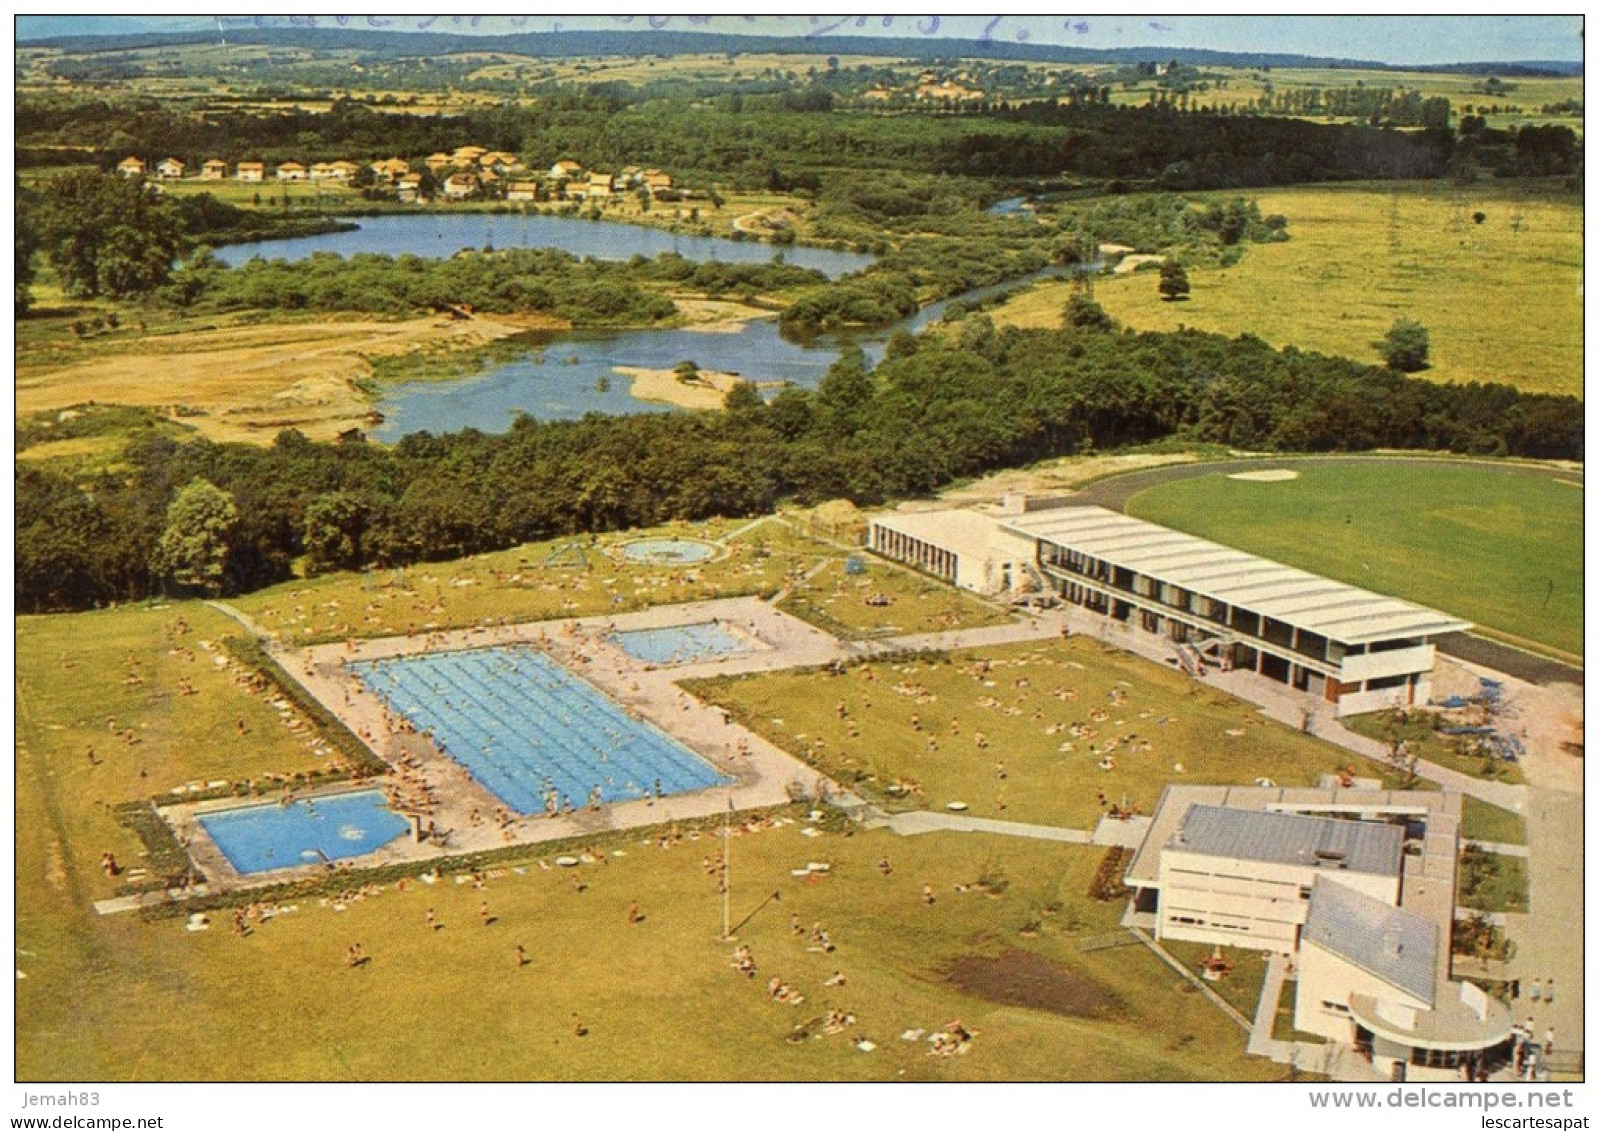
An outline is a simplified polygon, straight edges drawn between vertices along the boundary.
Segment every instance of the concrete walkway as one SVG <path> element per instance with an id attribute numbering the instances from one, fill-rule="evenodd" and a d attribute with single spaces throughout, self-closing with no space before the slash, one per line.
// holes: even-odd
<path id="1" fill-rule="evenodd" d="M 885 827 L 903 837 L 932 832 L 974 832 L 1082 844 L 1094 843 L 1092 833 L 1081 830 L 924 811 L 911 811 L 869 819 L 868 827 Z"/>

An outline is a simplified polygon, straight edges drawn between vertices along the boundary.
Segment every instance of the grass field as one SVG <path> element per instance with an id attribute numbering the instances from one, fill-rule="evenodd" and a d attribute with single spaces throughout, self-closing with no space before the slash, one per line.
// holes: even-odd
<path id="1" fill-rule="evenodd" d="M 1402 721 L 1396 719 L 1390 710 L 1346 717 L 1343 722 L 1348 729 L 1377 741 L 1388 742 L 1397 739 L 1406 743 L 1408 751 L 1421 760 L 1479 778 L 1519 785 L 1525 783 L 1525 776 L 1519 765 L 1492 758 L 1476 749 L 1466 736 L 1447 736 L 1434 728 L 1437 716 L 1413 711 Z M 1468 810 L 1467 823 L 1489 827 L 1497 824 L 1496 818 L 1481 810 Z M 1505 831 L 1501 826 L 1493 831 Z M 1497 839 L 1490 835 L 1482 839 Z"/>
<path id="2" fill-rule="evenodd" d="M 616 547 L 642 536 L 641 532 L 562 538 L 444 563 L 413 565 L 401 571 L 374 571 L 369 575 L 342 573 L 273 586 L 235 599 L 233 603 L 282 640 L 296 644 L 480 625 L 634 611 L 651 606 L 723 597 L 776 593 L 785 583 L 841 551 L 806 537 L 782 523 L 769 521 L 743 530 L 739 522 L 718 520 L 699 524 L 678 524 L 655 533 L 706 540 L 728 539 L 729 553 L 703 565 L 658 567 L 629 564 L 616 559 Z"/>
<path id="3" fill-rule="evenodd" d="M 1492 634 L 1580 660 L 1583 647 L 1583 492 L 1580 486 L 1506 468 L 1475 464 L 1324 462 L 1300 464 L 1298 480 L 1256 483 L 1214 474 L 1165 484 L 1135 495 L 1127 507 L 1131 514 L 1344 581 L 1425 604 L 1470 619 Z"/>
<path id="4" fill-rule="evenodd" d="M 806 620 L 843 640 L 949 631 L 1008 623 L 1013 617 L 967 593 L 877 558 L 864 559 L 866 572 L 858 576 L 847 575 L 844 560 L 830 561 L 803 580 L 796 582 L 779 606 L 786 612 Z M 870 599 L 886 600 L 887 604 L 869 604 Z"/>
<path id="5" fill-rule="evenodd" d="M 1527 841 L 1526 819 L 1517 814 L 1469 795 L 1464 795 L 1460 834 L 1467 839 L 1508 844 L 1525 845 Z"/>
<path id="6" fill-rule="evenodd" d="M 893 804 L 942 810 L 950 802 L 965 803 L 971 815 L 1084 829 L 1093 827 L 1108 805 L 1125 804 L 1151 813 L 1164 785 L 1171 782 L 1249 784 L 1264 776 L 1284 786 L 1314 786 L 1320 775 L 1353 762 L 1360 774 L 1398 782 L 1393 772 L 1263 718 L 1249 705 L 1197 686 L 1186 677 L 1087 638 L 963 650 L 946 658 L 871 663 L 845 673 L 783 672 L 708 680 L 694 685 L 697 694 L 728 709 L 743 724 L 843 782 Z M 1093 728 L 1094 734 L 1072 735 L 1074 723 Z M 1099 759 L 1110 752 L 1115 766 L 1101 770 Z"/>
<path id="7" fill-rule="evenodd" d="M 207 931 L 188 932 L 183 919 L 94 914 L 89 903 L 114 893 L 98 862 L 110 850 L 127 869 L 140 865 L 138 844 L 113 822 L 107 806 L 192 782 L 312 768 L 324 759 L 211 657 L 234 623 L 202 605 L 189 603 L 21 619 L 17 629 L 16 902 L 18 1080 L 716 1080 L 1274 1079 L 1282 1069 L 1244 1055 L 1237 1031 L 1140 946 L 1081 952 L 1077 940 L 1112 930 L 1123 908 L 1087 897 L 1102 849 L 979 835 L 902 838 L 825 824 L 807 836 L 803 809 L 733 840 L 733 917 L 759 968 L 752 981 L 731 970 L 711 860 L 719 841 L 691 830 L 603 834 L 589 845 L 595 862 L 574 871 L 539 868 L 535 851 L 486 873 L 481 888 L 446 874 L 436 882 L 361 886 L 354 874 L 346 896 L 300 898 L 240 937 L 220 910 Z M 967 1055 L 935 1058 L 908 1030 L 935 1031 L 956 1018 L 977 1035 Z M 774 1003 L 765 987 L 775 975 L 806 997 L 800 1006 Z M 830 1008 L 854 1017 L 841 1034 L 821 1032 Z M 811 926 L 827 930 L 836 951 L 809 951 Z M 827 876 L 794 877 L 813 860 L 832 866 Z M 350 968 L 346 948 L 359 943 L 369 962 Z M 440 618 L 458 624 L 478 610 L 469 604 Z M 635 900 L 645 919 L 627 921 Z"/>
<path id="8" fill-rule="evenodd" d="M 1250 192 L 1264 213 L 1287 216 L 1289 241 L 1249 246 L 1240 262 L 1229 268 L 1192 268 L 1190 300 L 1172 304 L 1159 298 L 1154 273 L 1107 278 L 1096 287 L 1096 298 L 1114 318 L 1133 328 L 1168 331 L 1184 326 L 1233 335 L 1249 332 L 1277 346 L 1290 345 L 1376 364 L 1381 362 L 1373 346 L 1399 317 L 1415 320 L 1429 329 L 1432 367 L 1420 375 L 1442 382 L 1503 382 L 1527 391 L 1583 395 L 1582 205 L 1581 198 L 1491 184 L 1457 187 L 1429 185 L 1296 188 Z M 1058 327 L 1068 284 L 1039 285 L 993 313 L 997 323 Z M 1480 226 L 1470 219 L 1479 210 L 1486 217 Z"/>

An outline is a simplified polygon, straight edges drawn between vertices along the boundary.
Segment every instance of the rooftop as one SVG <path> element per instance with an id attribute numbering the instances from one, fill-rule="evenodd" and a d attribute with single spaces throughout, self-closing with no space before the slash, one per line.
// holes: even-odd
<path id="1" fill-rule="evenodd" d="M 1199 854 L 1397 877 L 1401 874 L 1404 829 L 1385 822 L 1340 819 L 1196 804 L 1191 807 L 1166 848 Z"/>
<path id="2" fill-rule="evenodd" d="M 1400 599 L 1381 595 L 1100 507 L 1075 505 L 1008 518 L 1005 528 L 1023 536 L 1078 551 L 1209 598 L 1265 615 L 1299 628 L 1350 644 L 1444 634 L 1469 629 L 1470 623 Z"/>
<path id="3" fill-rule="evenodd" d="M 1316 944 L 1432 1007 L 1435 1003 L 1439 929 L 1435 923 L 1385 903 L 1327 877 L 1316 878 L 1301 942 Z"/>
<path id="4" fill-rule="evenodd" d="M 1000 520 L 981 512 L 967 509 L 949 509 L 919 512 L 901 512 L 873 515 L 870 522 L 883 528 L 927 542 L 960 556 L 977 560 L 1031 558 L 1029 543 L 1006 531 Z"/>
<path id="5" fill-rule="evenodd" d="M 1328 814 L 1341 813 L 1353 816 L 1397 815 L 1425 819 L 1430 839 L 1435 829 L 1452 839 L 1460 814 L 1460 795 L 1436 791 L 1392 791 L 1364 789 L 1283 787 L 1275 785 L 1240 786 L 1179 784 L 1166 786 L 1151 818 L 1151 825 L 1125 874 L 1128 885 L 1138 887 L 1159 887 L 1159 854 L 1180 827 L 1190 808 L 1196 805 L 1223 806 L 1238 810 Z M 1453 848 L 1439 848 L 1448 869 L 1453 869 Z M 1412 886 L 1407 878 L 1405 889 L 1407 897 Z"/>

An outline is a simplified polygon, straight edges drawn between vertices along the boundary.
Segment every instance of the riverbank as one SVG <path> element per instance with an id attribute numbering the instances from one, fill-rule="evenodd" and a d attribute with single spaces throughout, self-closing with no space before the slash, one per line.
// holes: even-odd
<path id="1" fill-rule="evenodd" d="M 634 398 L 643 401 L 668 404 L 682 408 L 698 410 L 718 410 L 723 407 L 728 393 L 745 379 L 733 373 L 699 370 L 692 379 L 683 380 L 674 370 L 622 365 L 613 367 L 616 373 L 632 380 L 631 393 Z M 757 386 L 762 388 L 779 386 L 783 382 L 758 382 Z"/>
<path id="2" fill-rule="evenodd" d="M 470 349 L 528 331 L 527 318 L 432 316 L 391 321 L 326 318 L 303 322 L 275 320 L 257 325 L 209 325 L 191 330 L 129 338 L 113 353 L 17 375 L 14 405 L 19 416 L 89 403 L 144 406 L 158 409 L 214 440 L 268 443 L 283 429 L 295 428 L 314 440 L 332 439 L 351 428 L 365 428 L 374 423 L 372 404 L 364 384 L 372 377 L 372 359 L 423 351 Z"/>

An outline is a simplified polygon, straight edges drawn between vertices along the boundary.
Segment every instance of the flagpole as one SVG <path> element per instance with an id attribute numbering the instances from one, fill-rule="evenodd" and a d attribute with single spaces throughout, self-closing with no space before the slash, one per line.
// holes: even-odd
<path id="1" fill-rule="evenodd" d="M 724 813 L 722 877 L 722 912 L 723 924 L 722 941 L 727 941 L 731 939 L 730 920 L 730 888 L 731 874 L 730 870 L 731 856 L 730 852 L 731 840 L 729 823 L 733 805 L 731 791 L 728 796 L 728 805 Z"/>

